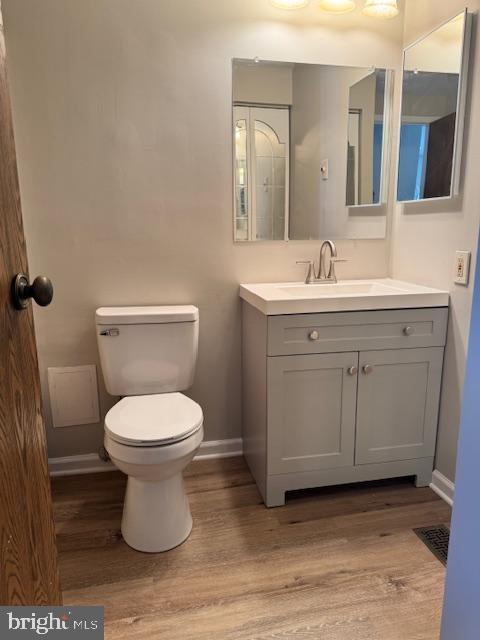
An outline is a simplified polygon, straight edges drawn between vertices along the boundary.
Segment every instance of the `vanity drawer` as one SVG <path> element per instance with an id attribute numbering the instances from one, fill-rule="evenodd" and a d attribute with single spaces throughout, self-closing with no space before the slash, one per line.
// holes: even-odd
<path id="1" fill-rule="evenodd" d="M 448 317 L 448 307 L 432 308 L 311 314 L 272 316 L 268 317 L 268 348 L 267 352 L 269 356 L 339 352 L 445 346 Z"/>

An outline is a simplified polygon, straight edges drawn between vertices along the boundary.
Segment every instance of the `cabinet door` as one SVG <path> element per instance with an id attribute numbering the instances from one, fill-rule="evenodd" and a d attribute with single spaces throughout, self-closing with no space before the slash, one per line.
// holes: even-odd
<path id="1" fill-rule="evenodd" d="M 358 385 L 356 448 L 355 463 L 360 464 L 406 460 L 433 456 L 435 449 L 443 358 L 443 348 L 421 348 L 383 351 L 361 352 Z"/>
<path id="2" fill-rule="evenodd" d="M 355 419 L 357 384 L 358 352 L 350 353 L 279 357 L 268 358 L 268 474 L 275 474 L 308 471 L 353 465 L 354 457 Z"/>

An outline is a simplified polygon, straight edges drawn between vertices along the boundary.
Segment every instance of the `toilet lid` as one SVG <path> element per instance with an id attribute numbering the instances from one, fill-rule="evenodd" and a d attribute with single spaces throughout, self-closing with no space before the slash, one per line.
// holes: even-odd
<path id="1" fill-rule="evenodd" d="M 119 401 L 107 414 L 105 420 L 105 429 L 112 438 L 118 442 L 134 446 L 155 446 L 177 442 L 184 439 L 198 430 L 203 425 L 203 415 L 201 407 L 195 402 L 181 393 L 168 393 L 152 395 L 126 397 Z"/>

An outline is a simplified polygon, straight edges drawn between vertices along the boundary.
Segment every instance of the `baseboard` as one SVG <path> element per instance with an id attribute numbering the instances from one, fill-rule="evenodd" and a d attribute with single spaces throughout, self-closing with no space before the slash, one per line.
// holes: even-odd
<path id="1" fill-rule="evenodd" d="M 195 459 L 198 460 L 204 459 L 225 458 L 239 456 L 243 455 L 243 444 L 242 439 L 232 439 L 228 440 L 206 441 L 200 445 L 200 449 Z"/>
<path id="2" fill-rule="evenodd" d="M 54 477 L 60 476 L 77 475 L 111 471 L 115 469 L 114 465 L 110 462 L 105 462 L 100 459 L 96 453 L 79 455 L 55 458 L 50 458 L 48 462 L 49 466 L 50 475 Z M 230 440 L 206 441 L 201 444 L 196 460 L 233 457 L 242 455 L 242 439 L 232 439 Z"/>
<path id="3" fill-rule="evenodd" d="M 97 454 L 93 453 L 92 454 L 78 455 L 54 458 L 49 458 L 48 462 L 50 475 L 53 476 L 60 476 L 77 475 L 111 471 L 115 469 L 114 465 L 110 462 L 105 462 L 101 460 Z"/>
<path id="4" fill-rule="evenodd" d="M 447 477 L 437 470 L 433 472 L 432 482 L 429 487 L 446 502 L 451 506 L 453 506 L 454 495 L 455 487 L 454 483 L 450 481 Z"/>

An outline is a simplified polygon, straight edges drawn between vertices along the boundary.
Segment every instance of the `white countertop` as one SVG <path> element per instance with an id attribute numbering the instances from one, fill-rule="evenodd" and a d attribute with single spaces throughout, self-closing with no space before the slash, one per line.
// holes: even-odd
<path id="1" fill-rule="evenodd" d="M 244 284 L 240 285 L 240 297 L 266 315 L 283 315 L 309 313 L 411 308 L 444 307 L 449 306 L 449 292 L 391 279 L 375 279 L 373 280 L 360 280 L 340 281 L 336 284 L 332 284 L 276 283 Z"/>

